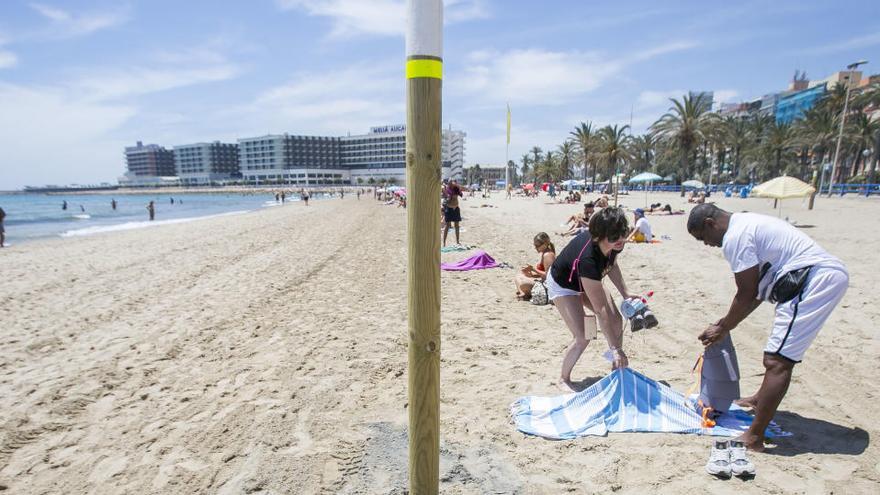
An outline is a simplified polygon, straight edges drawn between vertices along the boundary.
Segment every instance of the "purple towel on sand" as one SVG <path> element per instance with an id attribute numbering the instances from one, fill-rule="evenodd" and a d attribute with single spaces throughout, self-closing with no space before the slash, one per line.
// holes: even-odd
<path id="1" fill-rule="evenodd" d="M 495 260 L 484 251 L 480 250 L 474 255 L 461 261 L 453 263 L 441 263 L 441 269 L 447 271 L 463 271 L 498 267 L 500 265 Z"/>

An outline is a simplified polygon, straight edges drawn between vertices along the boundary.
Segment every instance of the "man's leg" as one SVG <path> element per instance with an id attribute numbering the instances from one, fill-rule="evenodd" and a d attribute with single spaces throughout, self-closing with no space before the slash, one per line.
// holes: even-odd
<path id="1" fill-rule="evenodd" d="M 456 244 L 460 244 L 460 223 L 458 222 L 454 222 L 454 226 L 455 234 Z"/>
<path id="2" fill-rule="evenodd" d="M 444 248 L 446 246 L 446 242 L 449 229 L 449 222 L 446 222 L 443 227 L 443 239 L 442 239 Z"/>
<path id="3" fill-rule="evenodd" d="M 743 442 L 749 450 L 760 452 L 764 450 L 764 433 L 774 416 L 778 407 L 786 393 L 790 384 L 794 362 L 778 355 L 764 354 L 763 362 L 765 369 L 765 375 L 761 386 L 756 395 L 755 416 L 752 424 L 748 431 L 740 436 L 739 440 Z"/>

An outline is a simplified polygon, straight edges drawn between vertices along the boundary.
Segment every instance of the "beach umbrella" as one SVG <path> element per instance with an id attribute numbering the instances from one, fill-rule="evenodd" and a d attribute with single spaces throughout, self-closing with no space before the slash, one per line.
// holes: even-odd
<path id="1" fill-rule="evenodd" d="M 629 180 L 629 184 L 636 183 L 653 183 L 651 182 L 662 180 L 662 176 L 648 172 L 644 172 L 635 176 Z M 645 205 L 647 208 L 648 202 L 648 187 L 645 187 Z"/>
<path id="2" fill-rule="evenodd" d="M 781 200 L 793 198 L 806 197 L 811 195 L 816 191 L 814 187 L 796 178 L 788 176 L 781 176 L 753 187 L 752 191 L 757 197 L 768 198 L 772 198 L 779 201 L 779 207 L 778 216 L 781 216 L 782 204 Z"/>
<path id="3" fill-rule="evenodd" d="M 682 184 L 683 187 L 689 187 L 697 189 L 701 189 L 705 188 L 705 184 L 698 180 L 692 179 L 693 180 L 684 181 Z"/>
<path id="4" fill-rule="evenodd" d="M 573 179 L 569 179 L 562 182 L 563 185 L 568 188 L 579 185 L 579 181 Z"/>
<path id="5" fill-rule="evenodd" d="M 629 183 L 648 183 L 662 180 L 662 177 L 656 174 L 648 172 L 644 172 L 633 177 L 629 181 Z"/>
<path id="6" fill-rule="evenodd" d="M 812 186 L 794 177 L 786 176 L 781 176 L 758 185 L 753 188 L 752 192 L 758 197 L 778 199 L 786 199 L 810 196 L 816 189 Z"/>

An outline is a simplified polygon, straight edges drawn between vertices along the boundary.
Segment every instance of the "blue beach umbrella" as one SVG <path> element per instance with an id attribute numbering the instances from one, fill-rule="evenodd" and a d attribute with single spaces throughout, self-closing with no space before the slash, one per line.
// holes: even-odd
<path id="1" fill-rule="evenodd" d="M 662 177 L 656 174 L 648 172 L 644 172 L 633 177 L 629 181 L 629 183 L 648 183 L 663 180 Z"/>
<path id="2" fill-rule="evenodd" d="M 663 180 L 662 177 L 656 174 L 648 172 L 644 172 L 631 178 L 629 181 L 630 184 L 637 183 L 651 183 L 655 181 Z M 646 186 L 645 191 L 645 205 L 647 208 L 648 202 L 647 196 L 648 194 L 648 189 Z"/>

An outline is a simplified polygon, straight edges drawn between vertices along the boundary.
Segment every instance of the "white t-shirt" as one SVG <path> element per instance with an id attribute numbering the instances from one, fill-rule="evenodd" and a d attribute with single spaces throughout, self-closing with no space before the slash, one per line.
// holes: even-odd
<path id="1" fill-rule="evenodd" d="M 635 229 L 641 232 L 645 237 L 646 242 L 652 242 L 652 231 L 650 225 L 645 217 L 642 217 L 637 220 L 635 225 Z"/>
<path id="2" fill-rule="evenodd" d="M 786 273 L 808 266 L 838 266 L 845 269 L 841 261 L 827 252 L 801 231 L 784 221 L 773 217 L 752 213 L 735 213 L 731 215 L 727 231 L 722 239 L 722 251 L 735 274 L 758 265 L 761 277 L 759 281 L 758 298 L 764 300 L 775 282 Z"/>

